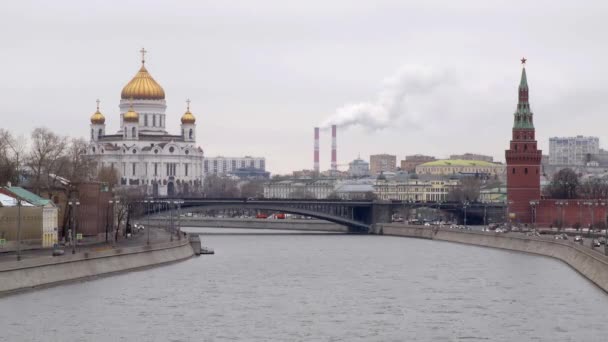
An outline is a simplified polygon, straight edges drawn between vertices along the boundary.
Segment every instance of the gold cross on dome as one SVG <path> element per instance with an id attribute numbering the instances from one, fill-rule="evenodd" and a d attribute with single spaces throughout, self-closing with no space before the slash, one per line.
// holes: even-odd
<path id="1" fill-rule="evenodd" d="M 143 48 L 139 51 L 141 53 L 142 57 L 142 64 L 145 63 L 145 54 L 148 52 L 144 49 L 146 48 L 141 47 Z"/>
<path id="2" fill-rule="evenodd" d="M 191 100 L 189 99 L 186 100 L 187 106 L 187 111 L 191 110 L 190 109 L 190 106 Z"/>
<path id="3" fill-rule="evenodd" d="M 97 111 L 99 111 L 100 100 L 98 99 L 96 100 L 97 106 Z"/>

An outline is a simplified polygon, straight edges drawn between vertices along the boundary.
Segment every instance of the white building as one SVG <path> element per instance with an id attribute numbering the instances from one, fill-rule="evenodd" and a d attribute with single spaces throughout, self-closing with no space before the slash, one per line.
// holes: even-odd
<path id="1" fill-rule="evenodd" d="M 165 129 L 167 116 L 164 90 L 152 77 L 145 68 L 144 49 L 142 49 L 142 66 L 134 78 L 122 89 L 120 104 L 120 130 L 114 134 L 106 134 L 105 118 L 99 110 L 99 100 L 96 111 L 91 118 L 89 154 L 97 161 L 98 168 L 110 168 L 117 171 L 121 185 L 136 186 L 144 186 L 149 195 L 171 196 L 198 192 L 202 184 L 202 173 L 203 150 L 196 145 L 196 119 L 190 111 L 189 100 L 186 111 L 181 117 L 181 131 L 176 135 L 169 134 Z"/>
<path id="2" fill-rule="evenodd" d="M 348 173 L 350 177 L 358 177 L 356 178 L 369 176 L 370 172 L 369 168 L 370 164 L 364 160 L 360 158 L 356 158 L 358 159 L 353 160 L 349 165 Z"/>
<path id="3" fill-rule="evenodd" d="M 446 201 L 448 198 L 448 193 L 459 184 L 459 180 L 430 180 L 410 179 L 398 181 L 382 179 L 378 179 L 374 187 L 374 192 L 378 199 L 385 200 L 395 200 L 421 202 L 427 202 Z"/>
<path id="4" fill-rule="evenodd" d="M 288 180 L 265 183 L 264 190 L 264 198 L 288 199 L 292 198 L 297 199 L 326 199 L 334 192 L 336 185 L 336 181 L 332 179 L 324 179 L 320 180 Z"/>
<path id="5" fill-rule="evenodd" d="M 577 165 L 581 166 L 585 165 L 597 155 L 600 153 L 599 144 L 599 137 L 594 137 L 577 136 L 575 137 L 553 137 L 549 139 L 549 165 Z"/>
<path id="6" fill-rule="evenodd" d="M 262 171 L 266 171 L 266 165 L 265 158 L 261 157 L 253 157 L 249 156 L 241 157 L 228 157 L 219 156 L 215 157 L 205 157 L 203 163 L 203 175 L 206 176 L 211 174 L 218 175 L 226 175 L 238 170 L 238 169 L 253 168 Z"/>

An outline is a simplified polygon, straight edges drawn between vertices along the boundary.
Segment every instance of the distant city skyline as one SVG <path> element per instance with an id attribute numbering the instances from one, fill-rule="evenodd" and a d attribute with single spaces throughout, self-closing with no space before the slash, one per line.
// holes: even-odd
<path id="1" fill-rule="evenodd" d="M 608 110 L 604 80 L 608 71 L 603 33 L 607 28 L 608 7 L 601 1 L 587 2 L 584 11 L 571 1 L 537 2 L 514 1 L 490 4 L 484 1 L 439 1 L 431 3 L 384 1 L 361 3 L 341 1 L 289 4 L 277 1 L 234 4 L 194 1 L 150 4 L 144 1 L 98 3 L 94 9 L 78 1 L 23 1 L 6 6 L 0 14 L 0 28 L 7 34 L 0 57 L 0 116 L 3 128 L 27 136 L 35 127 L 44 126 L 62 134 L 87 138 L 89 121 L 99 97 L 109 132 L 118 131 L 120 91 L 137 70 L 142 46 L 148 50 L 146 67 L 167 92 L 167 130 L 176 132 L 188 98 L 192 99 L 191 109 L 197 118 L 197 140 L 208 156 L 266 156 L 266 168 L 274 174 L 313 168 L 313 126 L 338 123 L 338 165 L 346 165 L 359 155 L 368 161 L 371 154 L 395 154 L 398 160 L 416 153 L 444 158 L 467 152 L 493 156 L 495 161 L 504 162 L 504 145 L 511 135 L 522 57 L 528 58 L 527 67 L 531 106 L 538 129 L 537 139 L 544 154 L 549 152 L 549 136 L 602 136 Z M 320 161 L 322 170 L 330 169 L 330 134 L 321 132 Z"/>

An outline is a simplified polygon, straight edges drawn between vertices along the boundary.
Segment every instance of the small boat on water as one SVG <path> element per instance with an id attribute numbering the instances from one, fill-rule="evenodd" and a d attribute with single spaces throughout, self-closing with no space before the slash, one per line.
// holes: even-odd
<path id="1" fill-rule="evenodd" d="M 201 249 L 201 254 L 214 254 L 214 250 L 213 249 L 208 247 L 202 246 Z"/>

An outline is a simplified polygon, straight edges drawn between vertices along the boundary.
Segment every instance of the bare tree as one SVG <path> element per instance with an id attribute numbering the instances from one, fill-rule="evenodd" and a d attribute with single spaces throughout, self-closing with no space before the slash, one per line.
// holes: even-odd
<path id="1" fill-rule="evenodd" d="M 61 166 L 57 168 L 58 174 L 73 183 L 80 183 L 85 181 L 89 181 L 95 178 L 96 172 L 96 167 L 95 163 L 91 157 L 87 155 L 88 143 L 82 138 L 72 138 L 67 146 L 66 150 L 61 159 Z"/>
<path id="2" fill-rule="evenodd" d="M 474 177 L 468 177 L 461 179 L 460 184 L 449 191 L 447 197 L 449 201 L 462 202 L 474 202 L 478 200 L 480 194 L 481 182 L 478 178 Z"/>
<path id="3" fill-rule="evenodd" d="M 51 175 L 56 175 L 61 168 L 61 160 L 66 149 L 67 142 L 67 138 L 58 135 L 45 128 L 35 128 L 31 135 L 32 140 L 30 152 L 27 159 L 27 165 L 31 172 L 32 180 L 31 186 L 36 193 L 40 194 L 42 189 L 48 188 L 50 184 Z"/>
<path id="4" fill-rule="evenodd" d="M 224 198 L 237 197 L 241 194 L 237 186 L 237 181 L 226 177 L 220 177 L 216 175 L 210 175 L 206 176 L 203 185 L 203 191 L 206 197 L 217 198 Z"/>
<path id="5" fill-rule="evenodd" d="M 608 179 L 602 178 L 592 177 L 594 178 L 589 178 L 579 184 L 579 187 L 577 191 L 579 197 L 589 199 L 608 198 Z"/>
<path id="6" fill-rule="evenodd" d="M 251 180 L 240 186 L 241 197 L 249 198 L 251 197 L 258 198 L 262 198 L 264 194 L 264 190 L 263 189 L 264 185 L 264 181 L 255 180 Z"/>
<path id="7" fill-rule="evenodd" d="M 20 171 L 22 170 L 23 162 L 23 158 L 25 147 L 25 140 L 22 136 L 18 137 L 14 137 L 8 130 L 0 128 L 0 185 L 4 185 L 8 182 L 17 185 L 19 184 Z"/>
<path id="8" fill-rule="evenodd" d="M 116 199 L 120 202 L 116 205 L 115 212 L 116 218 L 118 223 L 115 228 L 114 235 L 114 241 L 118 241 L 118 236 L 120 231 L 121 225 L 125 228 L 124 232 L 126 233 L 130 225 L 131 216 L 137 213 L 142 208 L 137 206 L 138 202 L 142 202 L 145 197 L 145 191 L 143 187 L 125 187 L 115 191 Z"/>
<path id="9" fill-rule="evenodd" d="M 552 198 L 565 199 L 577 198 L 577 192 L 580 183 L 579 178 L 575 171 L 569 168 L 565 168 L 554 174 L 552 180 L 548 186 L 544 190 L 547 196 Z"/>
<path id="10" fill-rule="evenodd" d="M 107 167 L 101 167 L 97 175 L 97 179 L 98 181 L 107 183 L 110 189 L 110 190 L 115 188 L 114 187 L 118 184 L 119 178 L 117 171 L 113 168 Z"/>

